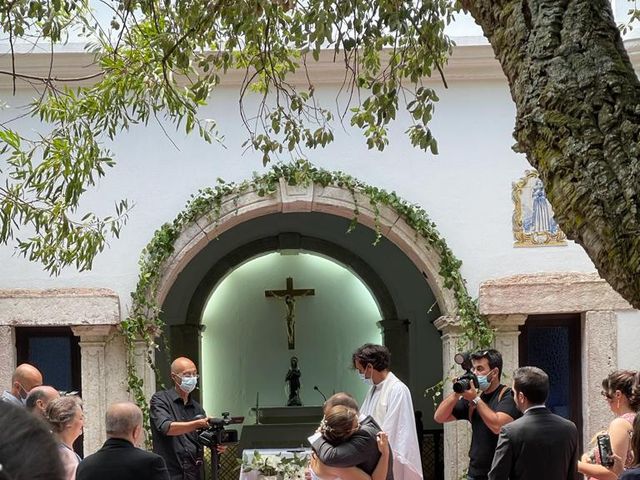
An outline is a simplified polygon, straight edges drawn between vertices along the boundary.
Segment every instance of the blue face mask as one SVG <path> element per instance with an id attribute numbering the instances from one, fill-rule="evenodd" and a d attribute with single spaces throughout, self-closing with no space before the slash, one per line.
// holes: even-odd
<path id="1" fill-rule="evenodd" d="M 489 387 L 490 383 L 490 381 L 486 378 L 488 377 L 483 375 L 481 376 L 477 376 L 478 382 L 478 387 L 479 389 L 484 391 L 485 390 Z"/>
<path id="2" fill-rule="evenodd" d="M 488 375 L 479 375 L 477 376 L 478 382 L 478 388 L 483 391 L 489 388 L 490 384 L 490 379 L 489 381 Z"/>
<path id="3" fill-rule="evenodd" d="M 191 393 L 196 387 L 197 385 L 198 377 L 196 376 L 192 376 L 194 377 L 181 377 L 181 382 L 180 387 L 183 391 L 187 393 Z"/>

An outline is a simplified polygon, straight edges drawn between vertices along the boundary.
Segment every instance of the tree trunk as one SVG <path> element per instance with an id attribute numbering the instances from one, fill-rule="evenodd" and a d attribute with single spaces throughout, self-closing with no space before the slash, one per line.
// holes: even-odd
<path id="1" fill-rule="evenodd" d="M 528 160 L 539 172 L 559 224 L 567 236 L 583 246 L 603 278 L 636 308 L 640 308 L 640 126 L 640 85 L 623 44 L 608 0 L 463 0 L 463 5 L 481 26 L 506 74 L 517 110 L 515 132 L 518 151 L 526 153 Z"/>

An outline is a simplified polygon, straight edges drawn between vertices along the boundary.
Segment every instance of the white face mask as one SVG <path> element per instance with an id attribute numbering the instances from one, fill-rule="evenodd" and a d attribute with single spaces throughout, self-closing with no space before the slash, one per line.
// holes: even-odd
<path id="1" fill-rule="evenodd" d="M 368 386 L 372 386 L 374 385 L 373 381 L 371 377 L 367 378 L 366 375 L 366 367 L 365 370 L 363 373 L 358 372 L 358 375 L 363 382 Z"/>
<path id="2" fill-rule="evenodd" d="M 179 377 L 181 378 L 181 382 L 180 387 L 183 391 L 187 393 L 191 393 L 196 387 L 198 378 L 196 377 Z"/>
<path id="3" fill-rule="evenodd" d="M 19 382 L 18 384 L 20 388 L 19 391 L 19 399 L 22 404 L 26 406 L 27 396 L 28 398 L 29 393 Z M 22 392 L 24 392 L 24 397 L 22 396 Z"/>

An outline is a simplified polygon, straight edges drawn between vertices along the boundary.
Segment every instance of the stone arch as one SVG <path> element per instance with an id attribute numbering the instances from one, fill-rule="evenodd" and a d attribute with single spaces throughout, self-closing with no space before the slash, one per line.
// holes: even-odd
<path id="1" fill-rule="evenodd" d="M 384 205 L 372 206 L 366 196 L 358 192 L 353 193 L 347 188 L 331 185 L 324 186 L 313 183 L 306 185 L 289 185 L 282 177 L 274 194 L 265 196 L 252 189 L 239 194 L 230 194 L 222 199 L 219 213 L 214 217 L 206 215 L 196 220 L 180 233 L 174 244 L 173 253 L 164 261 L 158 274 L 159 278 L 154 299 L 157 305 L 162 305 L 178 275 L 204 247 L 223 233 L 242 223 L 261 216 L 279 213 L 294 213 L 317 212 L 351 219 L 358 210 L 357 222 L 375 230 L 376 224 L 381 234 L 400 249 L 413 263 L 425 278 L 436 299 L 442 316 L 456 317 L 457 302 L 453 291 L 445 286 L 444 280 L 439 273 L 441 256 L 418 232 L 409 225 L 397 211 Z"/>

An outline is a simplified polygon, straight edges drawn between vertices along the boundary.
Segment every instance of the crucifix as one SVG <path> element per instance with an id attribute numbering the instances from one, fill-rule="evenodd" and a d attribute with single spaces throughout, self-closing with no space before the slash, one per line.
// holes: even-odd
<path id="1" fill-rule="evenodd" d="M 295 316 L 294 312 L 295 306 L 295 296 L 311 296 L 315 295 L 315 289 L 293 289 L 293 278 L 289 276 L 286 280 L 286 290 L 265 290 L 265 297 L 273 297 L 281 299 L 284 299 L 286 311 L 286 321 L 288 345 L 289 350 L 295 350 Z"/>

